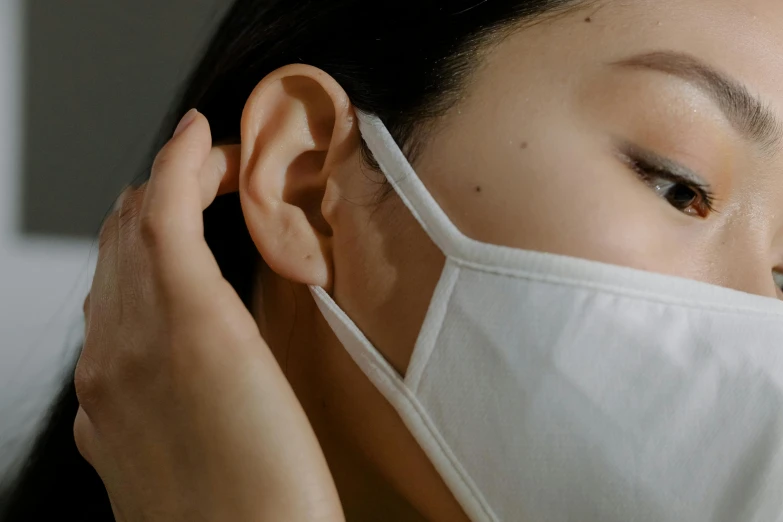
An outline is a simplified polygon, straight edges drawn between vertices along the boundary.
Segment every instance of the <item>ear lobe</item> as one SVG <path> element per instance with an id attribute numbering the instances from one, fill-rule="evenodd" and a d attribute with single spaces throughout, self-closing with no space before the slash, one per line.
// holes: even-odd
<path id="1" fill-rule="evenodd" d="M 316 68 L 304 65 L 290 65 L 275 71 L 259 83 L 246 104 L 241 123 L 241 142 L 240 198 L 250 234 L 266 263 L 279 275 L 295 282 L 331 289 L 333 274 L 331 228 L 322 211 L 330 175 L 340 167 L 340 161 L 349 155 L 347 149 L 359 147 L 359 141 L 354 132 L 353 112 L 345 92 L 330 76 Z"/>

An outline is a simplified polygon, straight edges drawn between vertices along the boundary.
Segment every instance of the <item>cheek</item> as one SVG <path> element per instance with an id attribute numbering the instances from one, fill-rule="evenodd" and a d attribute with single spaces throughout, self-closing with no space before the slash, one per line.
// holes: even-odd
<path id="1" fill-rule="evenodd" d="M 524 148 L 517 145 L 524 137 L 503 142 L 462 144 L 455 140 L 449 140 L 453 150 L 439 156 L 448 160 L 423 166 L 421 174 L 436 199 L 463 233 L 480 241 L 517 248 L 565 255 L 674 275 L 693 277 L 700 272 L 698 252 L 703 250 L 700 222 L 672 209 L 612 156 L 607 145 L 582 133 L 578 135 L 555 129 L 548 131 L 543 124 L 538 128 L 537 141 L 530 140 Z"/>
<path id="2" fill-rule="evenodd" d="M 337 303 L 356 324 L 398 373 L 404 375 L 436 285 L 443 270 L 445 259 L 397 197 L 391 194 L 383 203 L 357 205 L 355 197 L 340 198 L 332 217 L 334 266 L 335 270 L 334 297 Z M 380 187 L 357 171 L 351 178 L 360 185 L 355 194 L 376 194 Z"/>

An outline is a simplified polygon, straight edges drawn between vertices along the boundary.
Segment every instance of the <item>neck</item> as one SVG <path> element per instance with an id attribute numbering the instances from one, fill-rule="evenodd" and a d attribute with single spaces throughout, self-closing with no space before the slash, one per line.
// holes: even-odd
<path id="1" fill-rule="evenodd" d="M 303 407 L 319 440 L 339 492 L 347 520 L 425 520 L 381 471 L 383 466 L 378 460 L 377 449 L 382 448 L 381 461 L 388 457 L 388 453 L 399 449 L 384 434 L 394 435 L 395 429 L 383 430 L 388 421 L 390 407 L 350 358 L 319 312 L 307 287 L 281 279 L 266 266 L 259 271 L 255 314 L 260 329 Z M 384 431 L 373 430 L 373 424 Z M 400 420 L 393 412 L 393 419 Z"/>

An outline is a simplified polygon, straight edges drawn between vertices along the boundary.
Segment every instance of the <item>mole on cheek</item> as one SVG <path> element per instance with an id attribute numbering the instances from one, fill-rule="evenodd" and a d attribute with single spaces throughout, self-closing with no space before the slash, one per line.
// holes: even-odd
<path id="1" fill-rule="evenodd" d="M 528 142 L 525 141 L 520 144 L 520 149 L 524 150 L 528 148 Z"/>
<path id="2" fill-rule="evenodd" d="M 479 193 L 482 191 L 482 188 L 479 186 L 476 186 L 475 190 L 478 194 Z"/>
<path id="3" fill-rule="evenodd" d="M 591 23 L 593 21 L 594 17 L 599 11 L 605 7 L 605 5 L 601 5 L 603 6 L 600 6 L 592 12 L 593 13 L 589 15 L 583 20 L 587 23 Z"/>

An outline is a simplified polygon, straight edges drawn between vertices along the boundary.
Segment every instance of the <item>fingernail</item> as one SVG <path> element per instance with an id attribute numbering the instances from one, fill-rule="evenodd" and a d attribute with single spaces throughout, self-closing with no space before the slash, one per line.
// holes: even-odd
<path id="1" fill-rule="evenodd" d="M 198 112 L 195 108 L 188 111 L 183 117 L 179 123 L 172 137 L 176 137 L 184 131 L 195 119 L 198 113 Z"/>

